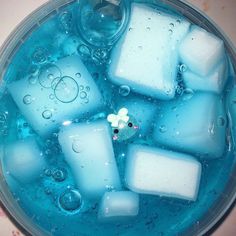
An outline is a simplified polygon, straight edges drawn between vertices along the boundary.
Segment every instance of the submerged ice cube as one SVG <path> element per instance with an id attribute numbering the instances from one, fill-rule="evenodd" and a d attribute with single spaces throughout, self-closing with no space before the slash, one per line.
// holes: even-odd
<path id="1" fill-rule="evenodd" d="M 210 158 L 222 156 L 225 147 L 226 119 L 226 115 L 223 102 L 219 96 L 209 93 L 199 93 L 192 94 L 186 94 L 174 101 L 162 103 L 157 115 L 154 130 L 153 132 L 156 142 L 163 145 L 180 151 L 185 151 L 194 154 L 203 155 Z"/>
<path id="2" fill-rule="evenodd" d="M 64 122 L 76 118 L 80 118 L 86 114 L 96 112 L 103 104 L 101 95 L 96 85 L 91 76 L 83 64 L 78 56 L 72 56 L 60 60 L 54 64 L 45 64 L 40 70 L 37 76 L 32 75 L 11 83 L 8 85 L 8 89 L 12 97 L 22 113 L 33 128 L 37 132 L 41 135 L 47 135 L 59 127 Z"/>
<path id="3" fill-rule="evenodd" d="M 80 191 L 82 196 L 91 199 L 96 199 L 101 197 L 106 191 L 114 189 L 115 190 L 119 190 L 121 186 L 120 180 L 112 145 L 110 127 L 106 121 L 96 121 L 98 122 L 88 123 L 73 124 L 67 127 L 63 127 L 59 134 L 59 141 L 66 160 L 72 170 L 77 186 Z"/>
<path id="4" fill-rule="evenodd" d="M 212 71 L 220 62 L 225 57 L 223 41 L 212 34 L 199 27 L 194 27 L 191 31 L 182 42 L 179 48 L 180 57 L 183 63 L 186 64 L 189 69 L 200 76 L 205 76 L 209 75 Z"/>
<path id="5" fill-rule="evenodd" d="M 41 151 L 38 147 L 35 140 L 32 137 L 27 139 L 15 142 L 6 146 L 4 152 L 3 158 L 4 168 L 6 172 L 16 180 L 22 183 L 22 184 L 26 184 L 30 183 L 34 181 L 38 178 L 40 178 L 40 174 L 42 174 L 43 170 L 46 166 L 46 163 Z"/>
<path id="6" fill-rule="evenodd" d="M 127 217 L 135 216 L 138 214 L 139 210 L 139 195 L 130 191 L 120 191 L 118 192 L 106 192 L 103 196 L 101 200 L 101 201 L 98 214 L 98 218 L 103 221 L 109 220 L 113 220 L 122 219 L 122 218 L 127 219 Z"/>
<path id="7" fill-rule="evenodd" d="M 108 72 L 110 80 L 115 83 L 120 85 L 125 84 L 129 86 L 134 91 L 146 95 L 161 99 L 167 100 L 173 98 L 175 94 L 175 80 L 177 72 L 178 57 L 177 52 L 179 43 L 189 30 L 190 23 L 176 17 L 165 13 L 161 13 L 146 6 L 139 4 L 132 4 L 131 11 L 131 16 L 129 24 L 123 38 L 118 43 L 113 50 L 111 58 L 111 64 Z"/>
<path id="8" fill-rule="evenodd" d="M 194 201 L 196 200 L 201 176 L 201 164 L 191 156 L 183 154 L 146 146 L 140 145 L 130 145 L 128 152 L 125 177 L 128 188 L 135 192 L 145 194 L 150 194 L 177 198 Z"/>
<path id="9" fill-rule="evenodd" d="M 213 71 L 210 75 L 206 76 L 200 76 L 189 70 L 183 73 L 183 76 L 184 82 L 187 88 L 190 88 L 194 90 L 204 91 L 213 92 L 220 94 L 222 91 L 226 82 L 227 78 L 227 66 L 225 60 L 223 60 Z"/>

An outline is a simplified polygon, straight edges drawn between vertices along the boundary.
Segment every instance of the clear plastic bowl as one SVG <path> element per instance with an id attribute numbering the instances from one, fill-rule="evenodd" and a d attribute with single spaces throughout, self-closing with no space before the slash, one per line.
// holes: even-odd
<path id="1" fill-rule="evenodd" d="M 78 0 L 58 0 L 54 1 L 50 1 L 42 6 L 32 13 L 24 20 L 21 22 L 4 43 L 0 49 L 0 75 L 1 81 L 14 54 L 23 43 L 29 34 L 51 16 L 57 13 L 58 10 L 77 1 Z M 207 212 L 203 217 L 184 233 L 184 235 L 204 235 L 218 225 L 220 221 L 224 218 L 225 214 L 231 209 L 236 198 L 236 164 L 230 176 L 229 180 L 224 190 L 224 194 L 219 197 L 217 202 Z M 161 6 L 166 5 L 170 7 L 175 11 L 183 15 L 193 23 L 200 26 L 210 32 L 216 35 L 224 41 L 227 52 L 231 59 L 235 71 L 236 68 L 236 51 L 230 40 L 221 30 L 217 25 L 202 12 L 183 0 L 160 0 L 156 1 L 148 1 L 151 3 L 157 3 Z M 0 167 L 0 199 L 3 205 L 10 215 L 12 219 L 17 225 L 22 227 L 28 233 L 35 236 L 39 236 L 50 235 L 41 228 L 37 228 L 33 222 L 23 211 L 17 204 L 10 192 L 3 174 L 1 166 Z"/>

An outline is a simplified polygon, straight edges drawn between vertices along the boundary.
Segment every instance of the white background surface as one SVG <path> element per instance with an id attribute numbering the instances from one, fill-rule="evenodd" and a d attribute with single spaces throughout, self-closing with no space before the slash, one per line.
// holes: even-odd
<path id="1" fill-rule="evenodd" d="M 230 38 L 236 47 L 236 0 L 189 0 L 189 2 L 198 7 L 214 20 L 224 31 Z M 19 24 L 21 20 L 34 10 L 39 6 L 48 1 L 46 0 L 0 0 L 0 46 L 4 41 L 13 29 Z M 214 236 L 236 236 L 236 208 L 230 215 L 224 223 L 217 231 Z M 6 217 L 3 217 L 4 213 L 0 210 L 0 236 L 18 236 L 22 235 L 10 222 Z"/>

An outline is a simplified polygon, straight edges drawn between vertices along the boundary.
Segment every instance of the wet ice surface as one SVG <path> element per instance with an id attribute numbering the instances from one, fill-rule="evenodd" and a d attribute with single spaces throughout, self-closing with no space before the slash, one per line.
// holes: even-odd
<path id="1" fill-rule="evenodd" d="M 235 88 L 232 89 L 235 76 L 221 40 L 215 36 L 191 24 L 182 17 L 156 6 L 145 4 L 132 4 L 129 21 L 124 19 L 128 12 L 124 12 L 127 5 L 119 5 L 119 1 L 81 1 L 80 9 L 77 3 L 60 10 L 57 15 L 47 21 L 27 38 L 10 63 L 4 79 L 5 88 L 0 105 L 0 151 L 5 178 L 15 199 L 34 223 L 40 226 L 53 235 L 172 235 L 180 233 L 197 222 L 216 201 L 223 191 L 234 162 L 235 128 Z M 86 16 L 82 22 L 80 13 Z"/>

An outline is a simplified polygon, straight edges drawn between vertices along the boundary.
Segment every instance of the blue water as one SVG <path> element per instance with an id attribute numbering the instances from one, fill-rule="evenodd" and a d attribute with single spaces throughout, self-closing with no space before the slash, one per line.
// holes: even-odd
<path id="1" fill-rule="evenodd" d="M 191 155 L 196 157 L 202 163 L 202 173 L 198 196 L 195 202 L 164 197 L 140 194 L 139 214 L 131 220 L 103 223 L 97 220 L 99 201 L 87 201 L 86 196 L 82 196 L 76 182 L 71 166 L 67 162 L 58 140 L 58 133 L 62 126 L 69 126 L 75 124 L 94 122 L 106 119 L 109 114 L 117 114 L 120 108 L 125 107 L 132 111 L 130 120 L 133 126 L 140 126 L 137 131 L 129 129 L 129 125 L 118 133 L 115 128 L 110 128 L 110 133 L 120 177 L 122 188 L 126 190 L 124 178 L 125 162 L 128 144 L 135 143 L 158 147 L 176 151 L 175 147 L 170 147 L 153 139 L 153 129 L 159 128 L 161 133 L 165 133 L 166 126 L 156 127 L 155 117 L 148 111 L 153 110 L 157 120 L 160 112 L 167 102 L 135 92 L 127 85 L 118 86 L 109 80 L 107 71 L 111 63 L 111 53 L 117 41 L 127 26 L 122 5 L 121 9 L 113 5 L 103 18 L 100 14 L 94 15 L 90 7 L 86 5 L 86 1 L 82 2 L 86 6 L 80 10 L 78 3 L 74 3 L 62 9 L 55 15 L 51 16 L 25 38 L 23 42 L 16 50 L 7 69 L 4 79 L 5 90 L 1 93 L 0 110 L 0 146 L 6 151 L 9 145 L 19 141 L 24 143 L 28 140 L 34 140 L 40 152 L 35 151 L 41 169 L 37 169 L 35 162 L 30 159 L 21 166 L 9 163 L 4 156 L 1 163 L 8 186 L 16 201 L 33 223 L 55 236 L 102 235 L 170 235 L 180 234 L 200 220 L 207 211 L 212 208 L 223 192 L 235 163 L 234 152 L 234 146 L 231 140 L 230 132 L 221 133 L 226 140 L 224 148 L 224 154 L 217 158 L 197 152 L 190 151 Z M 71 65 L 57 63 L 65 58 L 76 55 L 81 59 L 93 79 L 87 81 L 80 69 L 74 59 L 67 61 Z M 180 69 L 178 76 L 178 83 L 176 95 L 172 102 L 181 106 L 180 100 L 184 93 L 185 89 Z M 225 98 L 233 83 L 233 70 L 228 73 L 228 82 L 220 96 L 226 108 L 227 106 Z M 221 125 L 223 129 L 229 131 L 230 124 L 228 118 L 221 119 Z M 47 84 L 53 80 L 57 84 L 51 87 L 52 93 L 47 91 L 48 97 L 43 96 L 47 90 Z M 33 181 L 30 180 L 31 174 L 27 173 L 27 168 L 35 170 L 38 174 Z M 15 96 L 10 93 L 9 89 L 16 81 L 19 86 L 14 88 Z M 23 101 L 17 102 L 22 90 L 26 92 Z M 79 105 L 70 110 L 72 102 L 79 99 Z M 29 105 L 34 102 L 38 105 L 32 110 L 27 110 Z M 35 86 L 38 82 L 41 86 L 39 90 L 43 93 L 37 97 L 38 90 Z M 177 148 L 178 152 L 189 153 L 185 148 Z M 173 15 L 170 10 L 161 8 L 159 12 L 168 12 Z M 198 92 L 191 91 L 190 96 L 198 96 Z M 190 124 L 181 124 L 181 128 L 186 129 Z M 56 110 L 51 110 L 50 104 L 55 104 Z M 89 108 L 81 113 L 83 105 Z M 41 80 L 42 73 L 47 73 L 46 77 Z M 22 87 L 27 85 L 24 81 L 29 81 L 27 89 Z M 82 22 L 79 14 L 84 14 Z M 103 5 L 96 8 L 104 10 Z M 110 186 L 107 191 L 115 190 Z M 150 5 L 158 10 L 158 6 Z M 97 87 L 101 97 L 95 89 Z M 97 30 L 102 34 L 96 34 Z M 78 70 L 77 74 L 72 70 Z M 9 165 L 13 167 L 9 171 Z M 27 167 L 30 162 L 32 166 Z"/>

